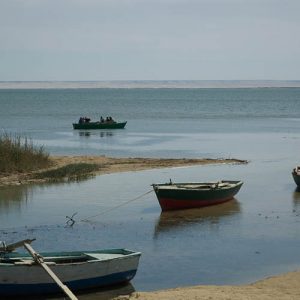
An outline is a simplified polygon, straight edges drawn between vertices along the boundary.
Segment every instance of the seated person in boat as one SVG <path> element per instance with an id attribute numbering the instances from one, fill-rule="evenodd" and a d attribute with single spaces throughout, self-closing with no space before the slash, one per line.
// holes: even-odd
<path id="1" fill-rule="evenodd" d="M 81 117 L 80 116 L 79 121 L 78 123 L 81 124 L 88 123 L 92 120 L 90 118 L 86 117 Z"/>
<path id="2" fill-rule="evenodd" d="M 294 173 L 298 175 L 300 175 L 300 166 L 296 166 L 294 169 Z"/>
<path id="3" fill-rule="evenodd" d="M 110 116 L 106 118 L 106 122 L 109 123 L 116 123 L 112 118 L 111 116 Z"/>

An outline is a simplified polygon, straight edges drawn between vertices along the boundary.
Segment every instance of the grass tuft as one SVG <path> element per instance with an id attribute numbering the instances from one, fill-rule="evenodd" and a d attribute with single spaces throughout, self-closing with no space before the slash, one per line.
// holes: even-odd
<path id="1" fill-rule="evenodd" d="M 0 134 L 0 173 L 13 173 L 20 172 L 20 173 L 37 170 L 43 168 L 49 167 L 51 164 L 48 153 L 46 153 L 43 146 L 39 147 L 35 146 L 30 139 L 26 137 L 22 137 L 18 135 L 13 136 L 9 134 L 5 133 Z"/>

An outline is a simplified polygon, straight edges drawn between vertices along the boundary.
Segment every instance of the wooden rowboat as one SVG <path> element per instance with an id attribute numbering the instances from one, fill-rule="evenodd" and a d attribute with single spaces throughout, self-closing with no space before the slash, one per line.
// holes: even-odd
<path id="1" fill-rule="evenodd" d="M 111 249 L 107 250 L 68 252 L 40 253 L 43 258 L 43 263 L 50 267 L 51 269 L 68 288 L 74 291 L 92 288 L 113 285 L 128 282 L 135 276 L 141 254 L 140 252 L 135 252 L 125 249 Z M 37 294 L 48 294 L 61 292 L 57 285 L 33 258 L 29 254 L 25 254 L 2 252 L 0 258 L 0 298 L 6 296 L 21 296 Z"/>
<path id="2" fill-rule="evenodd" d="M 297 167 L 293 169 L 292 174 L 294 180 L 297 186 L 300 187 L 300 166 L 297 166 Z"/>
<path id="3" fill-rule="evenodd" d="M 98 122 L 92 122 L 88 121 L 90 122 L 78 123 L 73 123 L 73 129 L 79 129 L 84 130 L 89 129 L 87 130 L 94 129 L 124 129 L 126 124 L 127 124 L 127 121 L 123 122 L 108 121 Z"/>
<path id="4" fill-rule="evenodd" d="M 206 206 L 213 205 L 225 202 L 233 198 L 238 192 L 242 186 L 243 182 L 239 181 L 224 181 L 204 183 L 172 183 L 170 179 L 170 183 L 162 184 L 154 184 L 152 185 L 158 199 L 160 206 L 163 211 L 181 209 L 194 208 Z"/>

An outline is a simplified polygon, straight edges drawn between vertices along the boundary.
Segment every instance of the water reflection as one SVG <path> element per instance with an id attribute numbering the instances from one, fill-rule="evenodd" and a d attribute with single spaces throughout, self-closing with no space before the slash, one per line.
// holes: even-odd
<path id="1" fill-rule="evenodd" d="M 87 131 L 79 131 L 79 136 L 84 137 L 89 137 L 91 134 L 91 132 Z"/>
<path id="2" fill-rule="evenodd" d="M 300 202 L 300 187 L 296 187 L 294 191 L 294 195 L 292 196 L 294 196 L 294 200 L 299 200 Z"/>
<path id="3" fill-rule="evenodd" d="M 25 186 L 21 185 L 19 186 L 15 186 L 1 187 L 0 192 L 0 210 L 1 214 L 4 213 L 8 213 L 6 212 L 20 210 L 23 202 L 27 202 L 28 200 L 32 198 L 33 192 L 31 187 L 29 186 Z"/>
<path id="4" fill-rule="evenodd" d="M 299 207 L 300 207 L 300 187 L 298 187 L 294 190 L 293 197 L 295 209 Z"/>
<path id="5" fill-rule="evenodd" d="M 22 207 L 28 203 L 32 199 L 34 194 L 39 190 L 41 191 L 46 190 L 53 186 L 58 188 L 62 186 L 69 185 L 76 183 L 87 181 L 91 178 L 95 177 L 95 175 L 89 174 L 75 177 L 67 180 L 61 179 L 58 181 L 51 181 L 44 183 L 26 185 L 12 186 L 6 186 L 0 188 L 0 215 L 12 213 L 19 211 L 21 211 Z"/>
<path id="6" fill-rule="evenodd" d="M 157 237 L 159 233 L 168 232 L 185 227 L 191 226 L 195 224 L 205 223 L 212 224 L 219 224 L 220 220 L 224 218 L 240 212 L 240 205 L 235 198 L 232 200 L 223 204 L 201 208 L 171 211 L 162 212 L 159 218 L 156 223 L 155 228 L 154 237 Z"/>
<path id="7" fill-rule="evenodd" d="M 75 294 L 79 299 L 84 300 L 109 300 L 128 295 L 132 294 L 135 290 L 131 283 L 128 284 L 120 285 L 112 287 L 97 289 L 93 289 L 85 291 L 75 293 Z M 55 300 L 62 300 L 67 298 L 62 295 L 49 295 L 51 296 L 23 297 L 22 298 L 22 299 L 31 300 L 44 300 L 48 299 Z M 20 299 L 18 298 L 9 298 L 12 299 Z"/>
<path id="8" fill-rule="evenodd" d="M 113 136 L 113 132 L 111 131 L 102 131 L 104 130 L 99 131 L 95 130 L 97 131 L 91 131 L 81 130 L 83 131 L 78 131 L 79 136 L 82 137 L 98 136 L 102 138 L 107 137 L 111 137 Z"/>

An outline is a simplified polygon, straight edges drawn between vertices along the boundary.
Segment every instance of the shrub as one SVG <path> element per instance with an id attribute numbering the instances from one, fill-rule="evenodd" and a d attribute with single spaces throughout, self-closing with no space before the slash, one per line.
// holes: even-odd
<path id="1" fill-rule="evenodd" d="M 13 136 L 3 132 L 0 136 L 0 172 L 5 173 L 26 172 L 36 170 L 43 168 L 49 167 L 51 164 L 48 153 L 46 153 L 43 146 L 38 147 L 33 145 L 32 141 L 26 137 L 22 137 L 18 135 Z"/>

